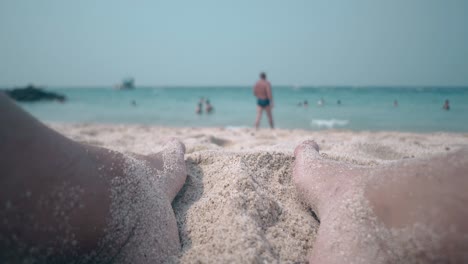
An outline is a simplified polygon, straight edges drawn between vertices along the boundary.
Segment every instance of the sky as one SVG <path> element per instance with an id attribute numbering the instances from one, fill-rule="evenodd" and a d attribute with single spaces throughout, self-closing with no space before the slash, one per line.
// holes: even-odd
<path id="1" fill-rule="evenodd" d="M 250 85 L 255 82 L 260 71 L 265 71 L 273 84 L 281 85 L 420 86 L 468 86 L 468 1 L 464 0 L 263 0 L 199 0 L 193 1 L 171 0 L 126 1 L 116 0 L 0 0 L 0 86 L 18 86 L 32 83 L 49 86 L 110 86 L 129 76 L 135 77 L 137 85 L 208 85 Z"/>

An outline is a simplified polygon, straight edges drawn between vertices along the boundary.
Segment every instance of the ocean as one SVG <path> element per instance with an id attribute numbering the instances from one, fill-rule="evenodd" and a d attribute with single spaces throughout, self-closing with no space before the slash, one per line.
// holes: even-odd
<path id="1" fill-rule="evenodd" d="M 455 132 L 468 132 L 468 87 L 455 88 L 451 87 L 422 87 L 418 88 L 394 87 L 273 87 L 274 106 L 273 115 L 276 127 L 286 129 L 303 129 L 312 130 L 335 129 L 358 131 L 387 131 L 432 132 L 442 131 Z M 99 87 L 77 88 L 57 87 L 46 90 L 66 95 L 68 99 L 65 103 L 51 102 L 29 103 L 19 103 L 22 107 L 39 119 L 47 122 L 144 124 L 177 127 L 183 126 L 198 127 L 206 126 L 213 127 L 253 127 L 256 114 L 256 103 L 251 87 L 138 87 L 133 90 L 121 90 Z M 215 109 L 214 113 L 197 115 L 194 110 L 201 97 L 208 98 Z M 441 108 L 447 98 L 450 102 L 451 109 L 447 112 Z M 268 127 L 266 115 L 264 114 L 260 127 Z M 308 107 L 299 104 L 306 100 L 308 101 Z M 394 107 L 394 100 L 398 100 L 398 106 Z M 322 106 L 317 105 L 319 100 L 323 100 Z M 131 105 L 134 100 L 137 106 Z"/>

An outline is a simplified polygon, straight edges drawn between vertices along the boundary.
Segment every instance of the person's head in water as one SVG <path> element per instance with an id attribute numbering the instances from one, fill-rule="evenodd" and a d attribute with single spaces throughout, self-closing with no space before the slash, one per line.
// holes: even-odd
<path id="1" fill-rule="evenodd" d="M 265 72 L 261 72 L 260 74 L 260 78 L 264 80 L 266 80 L 267 77 Z"/>

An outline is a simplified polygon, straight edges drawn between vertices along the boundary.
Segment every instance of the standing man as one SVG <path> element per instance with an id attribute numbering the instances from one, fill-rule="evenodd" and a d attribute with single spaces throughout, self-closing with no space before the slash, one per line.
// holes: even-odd
<path id="1" fill-rule="evenodd" d="M 260 121 L 262 116 L 263 110 L 265 110 L 267 114 L 269 121 L 270 126 L 273 130 L 274 127 L 272 115 L 273 101 L 272 95 L 271 84 L 266 79 L 266 75 L 263 71 L 260 75 L 260 78 L 255 85 L 253 91 L 257 99 L 257 115 L 255 123 L 256 130 L 257 128 L 258 130 Z"/>

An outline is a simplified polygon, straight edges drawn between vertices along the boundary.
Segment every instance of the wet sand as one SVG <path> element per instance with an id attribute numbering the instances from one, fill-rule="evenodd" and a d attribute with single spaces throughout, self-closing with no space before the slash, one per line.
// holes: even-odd
<path id="1" fill-rule="evenodd" d="M 357 132 L 339 131 L 269 130 L 210 128 L 173 128 L 130 125 L 77 124 L 48 124 L 53 128 L 77 141 L 113 149 L 118 151 L 148 154 L 161 150 L 164 141 L 170 138 L 177 138 L 186 144 L 186 163 L 188 171 L 188 178 L 182 190 L 172 204 L 176 215 L 182 247 L 179 260 L 183 263 L 209 263 L 232 262 L 236 263 L 267 262 L 296 263 L 307 262 L 307 257 L 311 250 L 320 224 L 312 211 L 302 202 L 291 181 L 294 148 L 304 139 L 314 139 L 320 146 L 322 155 L 335 160 L 368 166 L 391 163 L 398 160 L 426 157 L 439 153 L 451 152 L 463 146 L 468 146 L 468 134 L 444 133 L 423 134 L 392 132 Z"/>

